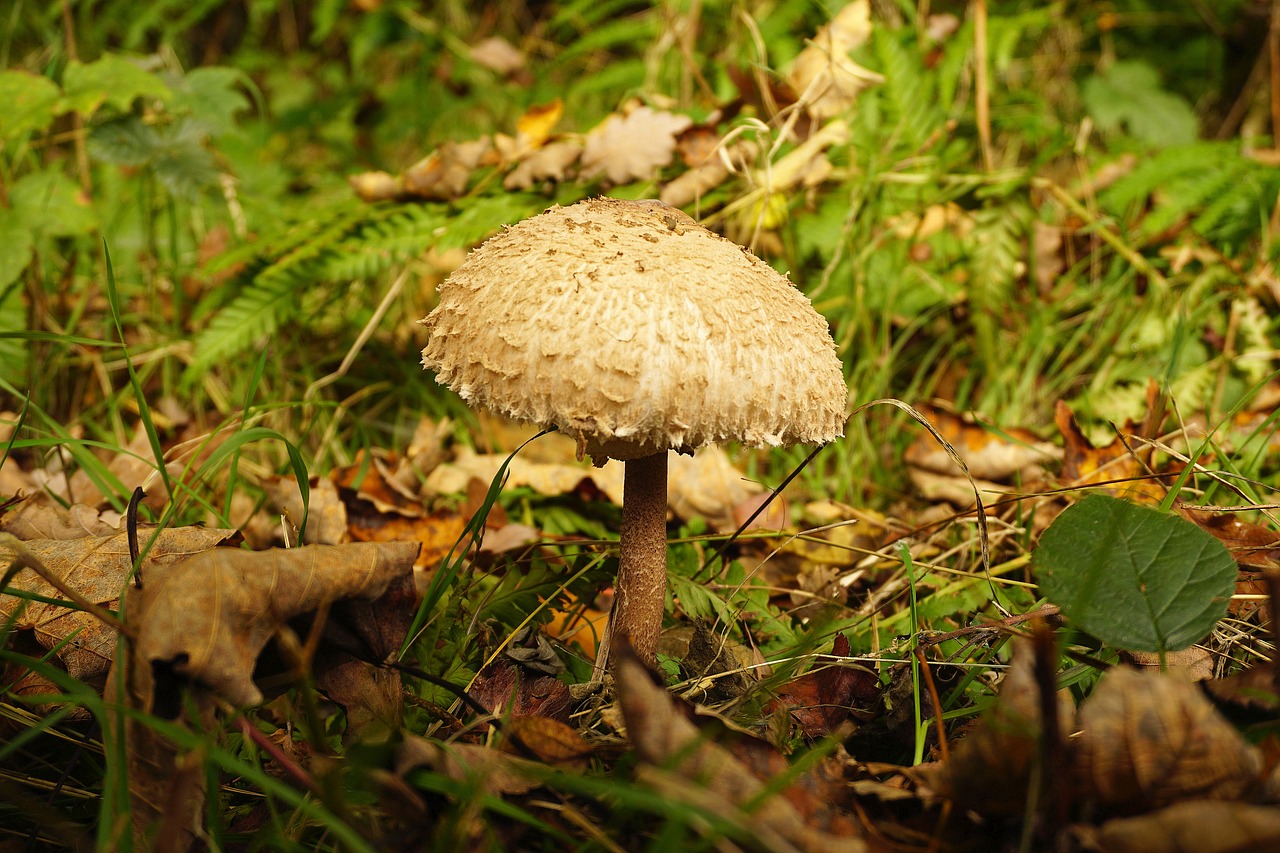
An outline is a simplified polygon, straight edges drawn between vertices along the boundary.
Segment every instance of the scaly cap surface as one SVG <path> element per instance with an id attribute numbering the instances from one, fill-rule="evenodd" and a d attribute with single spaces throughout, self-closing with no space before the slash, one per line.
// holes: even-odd
<path id="1" fill-rule="evenodd" d="M 827 323 L 789 281 L 744 248 L 706 229 L 679 210 L 661 203 L 600 198 L 552 209 L 510 227 L 478 247 L 440 287 L 438 305 L 423 322 L 431 332 L 422 363 L 470 404 L 562 431 L 578 439 L 599 465 L 607 458 L 631 459 L 670 449 L 691 450 L 704 444 L 732 440 L 756 446 L 827 442 L 843 434 L 847 390 Z"/>

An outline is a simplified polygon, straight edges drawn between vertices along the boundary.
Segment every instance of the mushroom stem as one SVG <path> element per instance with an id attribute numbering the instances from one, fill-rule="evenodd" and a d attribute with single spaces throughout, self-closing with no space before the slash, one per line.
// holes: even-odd
<path id="1" fill-rule="evenodd" d="M 666 559 L 667 455 L 666 451 L 625 462 L 623 504 L 620 537 L 620 563 L 612 623 L 612 649 L 618 649 L 617 640 L 625 636 L 643 663 L 651 669 L 656 668 L 656 653 L 664 609 L 667 582 Z"/>

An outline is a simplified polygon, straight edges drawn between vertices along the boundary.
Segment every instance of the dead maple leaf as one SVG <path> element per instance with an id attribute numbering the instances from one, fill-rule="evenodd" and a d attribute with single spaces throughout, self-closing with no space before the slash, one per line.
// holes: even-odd
<path id="1" fill-rule="evenodd" d="M 116 629 L 83 610 L 61 604 L 0 594 L 0 620 L 13 619 L 17 629 L 32 631 L 39 645 L 54 652 L 73 678 L 99 684 L 114 658 L 118 635 Z M 65 584 L 92 603 L 115 611 L 133 565 L 125 531 L 108 536 L 88 536 L 71 539 L 31 539 L 24 546 Z M 145 580 L 152 571 L 158 572 L 236 537 L 236 531 L 188 527 L 161 530 L 149 550 L 140 573 Z M 62 593 L 30 571 L 20 571 L 9 583 L 10 588 L 61 601 Z M 10 554 L 0 547 L 0 575 L 12 565 Z M 139 535 L 144 546 L 153 531 L 142 530 Z"/>
<path id="2" fill-rule="evenodd" d="M 808 45 L 797 57 L 787 76 L 788 81 L 805 103 L 810 114 L 820 123 L 850 108 L 862 90 L 884 82 L 884 76 L 856 64 L 847 54 L 866 42 L 871 33 L 870 0 L 854 0 L 842 7 L 827 25 L 820 28 Z"/>
<path id="3" fill-rule="evenodd" d="M 1153 671 L 1141 671 L 1119 665 L 1110 669 L 1082 706 L 1078 717 L 1079 736 L 1073 741 L 1076 776 L 1097 803 L 1111 813 L 1133 813 L 1192 799 L 1241 800 L 1260 787 L 1263 764 L 1259 751 L 1246 742 L 1194 684 Z"/>
<path id="4" fill-rule="evenodd" d="M 582 159 L 582 177 L 589 179 L 604 175 L 612 184 L 624 184 L 636 180 L 652 179 L 657 170 L 672 163 L 675 151 L 677 135 L 693 124 L 691 118 L 643 106 L 637 106 L 621 114 L 612 114 L 587 134 Z"/>
<path id="5" fill-rule="evenodd" d="M 858 827 L 848 815 L 834 809 L 830 790 L 823 796 L 815 792 L 813 774 L 804 774 L 779 791 L 768 791 L 768 781 L 755 773 L 728 749 L 707 739 L 678 707 L 666 690 L 653 682 L 651 674 L 628 648 L 619 652 L 616 678 L 618 697 L 629 738 L 640 760 L 640 779 L 666 797 L 696 805 L 739 827 L 763 849 L 773 851 L 842 851 L 864 853 L 869 846 L 855 834 Z"/>

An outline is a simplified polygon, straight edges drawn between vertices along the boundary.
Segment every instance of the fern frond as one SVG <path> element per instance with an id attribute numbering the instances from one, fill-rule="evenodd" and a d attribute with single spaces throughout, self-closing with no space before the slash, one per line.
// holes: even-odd
<path id="1" fill-rule="evenodd" d="M 974 214 L 975 225 L 972 234 L 971 274 L 968 295 L 980 354 L 989 369 L 995 369 L 1002 361 L 997 333 L 1000 317 L 1005 314 L 1018 273 L 1018 266 L 1023 257 L 1031 220 L 1031 208 L 1023 197 L 1012 197 L 998 202 L 993 201 Z"/>
<path id="2" fill-rule="evenodd" d="M 930 75 L 925 73 L 924 59 L 916 48 L 904 46 L 902 33 L 883 29 L 875 29 L 872 45 L 886 83 L 878 89 L 888 109 L 890 119 L 896 121 L 900 147 L 911 154 L 918 151 L 945 125 L 946 115 L 938 101 L 937 92 Z"/>

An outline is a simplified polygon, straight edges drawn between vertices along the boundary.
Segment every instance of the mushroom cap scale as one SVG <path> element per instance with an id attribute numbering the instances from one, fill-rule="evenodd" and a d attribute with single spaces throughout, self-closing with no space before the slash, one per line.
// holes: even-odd
<path id="1" fill-rule="evenodd" d="M 510 227 L 478 247 L 440 287 L 438 305 L 423 322 L 431 332 L 422 363 L 469 403 L 576 436 L 598 464 L 730 440 L 757 446 L 824 443 L 843 434 L 847 390 L 827 323 L 790 281 L 742 247 L 706 229 L 678 209 L 656 202 L 598 198 L 552 209 Z"/>

